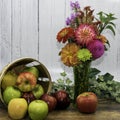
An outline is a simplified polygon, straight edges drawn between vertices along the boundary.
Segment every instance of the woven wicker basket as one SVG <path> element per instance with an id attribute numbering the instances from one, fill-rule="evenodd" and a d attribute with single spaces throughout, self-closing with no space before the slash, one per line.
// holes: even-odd
<path id="1" fill-rule="evenodd" d="M 32 58 L 27 57 L 23 58 L 17 59 L 4 67 L 0 74 L 0 99 L 4 104 L 4 101 L 2 95 L 3 91 L 1 86 L 2 80 L 7 71 L 12 70 L 13 70 L 18 74 L 19 74 L 20 70 L 24 69 L 24 67 L 29 66 L 33 66 L 37 67 L 37 70 L 38 68 L 40 74 L 39 75 L 38 84 L 41 84 L 43 87 L 45 91 L 45 93 L 49 93 L 51 90 L 52 85 L 51 78 L 51 77 L 47 69 L 42 63 L 37 60 L 36 60 Z"/>

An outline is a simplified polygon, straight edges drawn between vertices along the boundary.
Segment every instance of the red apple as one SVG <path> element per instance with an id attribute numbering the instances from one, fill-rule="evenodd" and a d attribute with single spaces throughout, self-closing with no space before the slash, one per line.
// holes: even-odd
<path id="1" fill-rule="evenodd" d="M 22 94 L 22 98 L 25 98 L 28 103 L 28 104 L 34 100 L 36 99 L 32 92 L 25 92 Z"/>
<path id="2" fill-rule="evenodd" d="M 48 105 L 49 112 L 53 111 L 55 109 L 57 102 L 56 98 L 46 93 L 47 94 L 42 95 L 40 99 L 46 102 Z"/>
<path id="3" fill-rule="evenodd" d="M 85 92 L 79 95 L 78 96 L 76 100 L 76 103 L 78 108 L 80 112 L 85 113 L 94 113 L 96 110 L 98 102 L 97 95 L 96 97 L 95 93 L 91 92 Z"/>
<path id="4" fill-rule="evenodd" d="M 24 72 L 20 73 L 20 74 L 17 79 L 16 84 L 21 91 L 24 92 L 28 92 L 33 90 L 37 83 L 37 79 L 36 79 L 35 75 L 29 72 Z"/>
<path id="5" fill-rule="evenodd" d="M 56 109 L 67 109 L 65 108 L 69 107 L 70 103 L 70 99 L 68 93 L 67 92 L 63 90 L 58 90 L 60 91 L 57 91 L 52 95 L 56 98 L 57 102 Z"/>
<path id="6" fill-rule="evenodd" d="M 33 66 L 31 67 L 25 67 L 23 71 L 26 72 L 30 72 L 35 75 L 35 76 L 38 80 L 39 74 L 39 69 L 38 71 L 37 67 Z"/>

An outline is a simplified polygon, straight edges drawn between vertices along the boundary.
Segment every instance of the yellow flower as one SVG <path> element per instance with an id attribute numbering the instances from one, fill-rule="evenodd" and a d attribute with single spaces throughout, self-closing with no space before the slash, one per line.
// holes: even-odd
<path id="1" fill-rule="evenodd" d="M 80 48 L 79 46 L 74 43 L 69 43 L 65 45 L 62 49 L 60 53 L 61 59 L 61 60 L 65 65 L 71 67 L 69 66 L 73 66 L 79 63 L 79 61 L 77 57 L 77 53 Z"/>

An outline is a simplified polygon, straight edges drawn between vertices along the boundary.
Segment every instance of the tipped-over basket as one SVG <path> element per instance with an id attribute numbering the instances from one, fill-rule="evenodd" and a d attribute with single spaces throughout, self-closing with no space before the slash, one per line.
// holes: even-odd
<path id="1" fill-rule="evenodd" d="M 4 104 L 3 96 L 2 98 L 3 91 L 2 86 L 1 88 L 3 78 L 6 73 L 11 70 L 15 71 L 18 75 L 20 71 L 21 73 L 21 69 L 22 71 L 26 66 L 30 67 L 35 66 L 39 71 L 39 75 L 38 84 L 41 84 L 43 86 L 45 93 L 49 93 L 51 90 L 52 85 L 51 78 L 51 77 L 47 69 L 42 63 L 35 59 L 27 57 L 23 58 L 17 59 L 4 67 L 0 74 L 0 99 Z"/>

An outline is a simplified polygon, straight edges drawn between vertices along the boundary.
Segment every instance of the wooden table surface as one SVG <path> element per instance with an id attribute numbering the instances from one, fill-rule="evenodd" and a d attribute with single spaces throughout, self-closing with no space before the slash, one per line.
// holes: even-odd
<path id="1" fill-rule="evenodd" d="M 48 120 L 120 120 L 120 104 L 115 103 L 107 101 L 100 101 L 98 105 L 97 110 L 95 113 L 91 114 L 85 114 L 81 113 L 75 108 L 71 105 L 67 110 L 56 110 L 48 114 L 47 118 L 45 119 Z M 0 107 L 0 120 L 11 120 L 8 115 L 7 112 L 7 111 L 1 104 Z M 24 118 L 23 120 L 29 120 L 28 118 Z"/>

